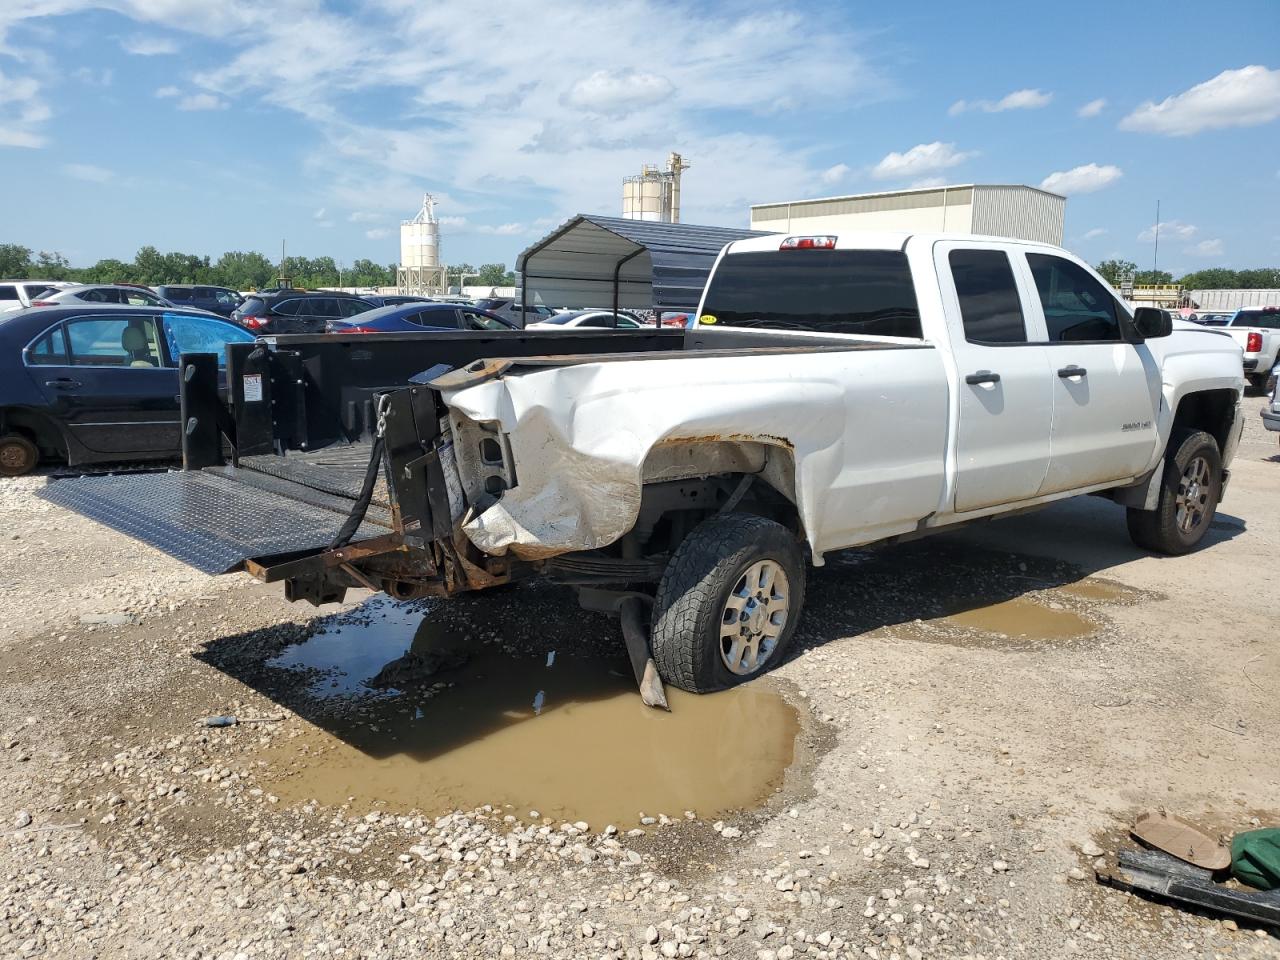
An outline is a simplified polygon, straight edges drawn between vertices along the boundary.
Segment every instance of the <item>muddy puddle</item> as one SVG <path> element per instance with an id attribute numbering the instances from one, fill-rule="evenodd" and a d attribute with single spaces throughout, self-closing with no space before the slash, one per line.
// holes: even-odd
<path id="1" fill-rule="evenodd" d="M 632 827 L 642 815 L 680 817 L 689 809 L 705 817 L 756 806 L 779 787 L 793 756 L 799 716 L 769 677 L 719 695 L 693 696 L 668 687 L 671 714 L 646 708 L 639 701 L 620 640 L 617 658 L 574 648 L 572 642 L 531 655 L 503 652 L 503 626 L 374 598 L 304 642 L 287 649 L 268 666 L 303 672 L 312 700 L 298 710 L 311 722 L 274 743 L 258 757 L 258 784 L 285 801 L 433 814 L 491 804 L 526 819 L 532 809 L 547 817 Z M 599 630 L 617 629 L 601 619 Z"/>
<path id="2" fill-rule="evenodd" d="M 1055 609 L 1027 597 L 1018 597 L 1009 600 L 961 611 L 931 622 L 940 626 L 954 626 L 989 634 L 1029 641 L 1058 641 L 1085 637 L 1093 632 L 1096 624 L 1075 612 L 1064 608 Z"/>

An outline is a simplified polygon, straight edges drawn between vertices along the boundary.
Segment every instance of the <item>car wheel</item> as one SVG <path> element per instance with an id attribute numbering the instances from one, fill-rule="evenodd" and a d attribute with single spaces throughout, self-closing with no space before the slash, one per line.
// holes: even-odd
<path id="1" fill-rule="evenodd" d="M 805 570 L 800 544 L 784 526 L 755 515 L 728 514 L 711 517 L 695 528 L 677 548 L 661 578 L 655 602 L 651 652 L 664 681 L 689 692 L 709 692 L 737 685 L 757 676 L 781 662 L 796 625 L 804 596 Z"/>
<path id="2" fill-rule="evenodd" d="M 1269 378 L 1266 374 L 1249 377 L 1249 381 L 1255 391 L 1259 394 L 1264 394 L 1268 392 L 1268 386 Z"/>
<path id="3" fill-rule="evenodd" d="M 1222 463 L 1217 441 L 1204 431 L 1186 431 L 1171 439 L 1162 477 L 1158 505 L 1151 511 L 1130 508 L 1127 513 L 1128 530 L 1134 543 L 1145 549 L 1172 555 L 1186 554 L 1196 547 L 1208 531 L 1222 492 Z"/>
<path id="4" fill-rule="evenodd" d="M 39 461 L 39 451 L 35 444 L 25 436 L 18 434 L 8 434 L 0 438 L 0 476 L 16 477 L 28 473 L 36 467 Z"/>

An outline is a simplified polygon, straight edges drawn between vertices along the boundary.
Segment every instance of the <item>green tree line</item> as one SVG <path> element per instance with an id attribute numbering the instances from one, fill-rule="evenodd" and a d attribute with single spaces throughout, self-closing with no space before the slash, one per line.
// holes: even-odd
<path id="1" fill-rule="evenodd" d="M 363 287 L 387 287 L 396 284 L 396 265 L 380 265 L 368 259 L 358 259 L 344 267 L 328 256 L 314 258 L 291 256 L 278 265 L 255 251 L 228 251 L 217 258 L 176 252 L 162 253 L 152 246 L 141 247 L 131 262 L 106 258 L 86 267 L 74 267 L 59 252 L 35 251 L 19 244 L 0 242 L 0 279 L 66 280 L 93 283 L 125 282 L 149 285 L 195 283 L 229 287 L 238 290 L 253 290 L 270 286 L 278 275 L 291 278 L 295 286 L 306 288 L 346 286 Z M 448 269 L 451 284 L 464 274 L 467 283 L 493 286 L 514 285 L 514 275 L 502 264 L 485 264 L 478 268 L 462 263 Z"/>
<path id="2" fill-rule="evenodd" d="M 1138 270 L 1135 263 L 1125 260 L 1106 260 L 1094 266 L 1098 273 L 1114 286 L 1119 286 L 1120 278 L 1128 274 L 1133 274 L 1136 285 L 1178 284 L 1189 290 L 1196 289 L 1280 289 L 1280 267 L 1237 270 L 1222 268 L 1210 268 L 1185 274 L 1175 281 L 1173 274 L 1166 271 Z"/>

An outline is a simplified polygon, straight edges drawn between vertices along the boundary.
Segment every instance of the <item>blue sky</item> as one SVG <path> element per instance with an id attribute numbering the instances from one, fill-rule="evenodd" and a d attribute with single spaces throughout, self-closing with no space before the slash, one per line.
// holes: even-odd
<path id="1" fill-rule="evenodd" d="M 0 18 L 0 241 L 63 252 L 78 266 L 106 257 L 130 258 L 142 244 L 200 254 L 254 248 L 275 257 L 285 236 L 292 254 L 397 260 L 399 222 L 415 213 L 424 190 L 438 196 L 446 261 L 505 262 L 551 227 L 578 212 L 618 214 L 622 178 L 676 148 L 692 163 L 683 180 L 683 220 L 745 226 L 749 204 L 947 182 L 1029 183 L 1067 193 L 1067 245 L 1092 261 L 1118 256 L 1150 265 L 1155 204 L 1162 201 L 1160 267 L 1179 272 L 1214 265 L 1245 267 L 1280 264 L 1280 1 L 1031 4 L 1021 3 L 676 3 L 653 0 L 500 0 L 486 4 L 398 0 L 338 3 L 315 0 L 2 0 Z"/>

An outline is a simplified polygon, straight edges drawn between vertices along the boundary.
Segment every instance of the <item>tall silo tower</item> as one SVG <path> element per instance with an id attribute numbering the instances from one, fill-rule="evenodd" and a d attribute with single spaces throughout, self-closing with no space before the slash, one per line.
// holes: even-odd
<path id="1" fill-rule="evenodd" d="M 397 275 L 397 287 L 402 293 L 426 296 L 442 294 L 446 291 L 445 268 L 440 260 L 439 241 L 439 228 L 434 209 L 434 198 L 429 194 L 424 194 L 422 207 L 414 218 L 401 222 L 401 255 Z"/>
<path id="2" fill-rule="evenodd" d="M 689 167 L 680 154 L 673 152 L 669 155 L 666 171 L 661 170 L 655 165 L 643 164 L 641 174 L 624 178 L 623 191 L 623 218 L 639 220 L 667 222 L 679 222 L 680 202 L 680 180 L 682 171 Z"/>

